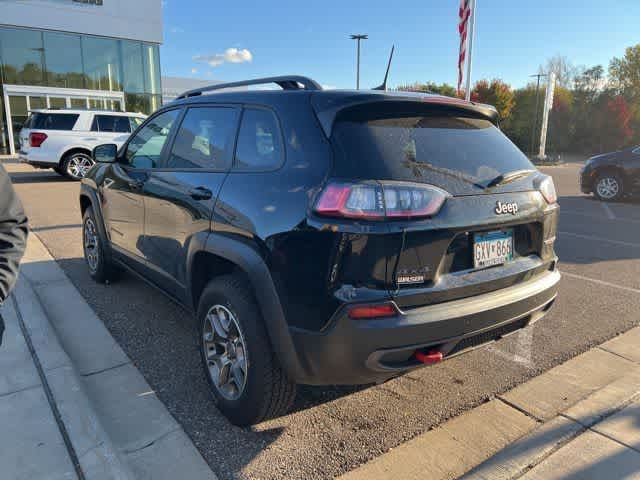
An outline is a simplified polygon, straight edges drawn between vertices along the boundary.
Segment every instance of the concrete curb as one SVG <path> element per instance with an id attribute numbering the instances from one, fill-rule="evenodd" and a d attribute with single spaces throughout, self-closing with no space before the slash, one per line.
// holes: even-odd
<path id="1" fill-rule="evenodd" d="M 462 414 L 340 477 L 349 480 L 376 478 L 430 479 L 507 480 L 517 478 L 589 430 L 597 431 L 598 423 L 612 416 L 640 398 L 640 353 L 637 347 L 640 336 L 640 326 L 629 331 L 536 377 L 491 401 Z"/>
<path id="2" fill-rule="evenodd" d="M 35 234 L 31 234 L 22 267 L 22 276 L 15 295 L 23 317 L 30 322 L 29 328 L 36 350 L 46 364 L 50 366 L 48 377 L 66 425 L 74 433 L 72 440 L 83 467 L 87 469 L 87 478 L 192 479 L 217 479 L 182 428 L 170 414 L 143 377 L 55 261 Z M 100 475 L 98 469 L 102 467 L 111 469 L 108 474 Z M 80 415 L 77 408 L 83 409 Z"/>
<path id="3" fill-rule="evenodd" d="M 22 318 L 29 336 L 38 356 L 47 382 L 53 394 L 55 402 L 86 479 L 112 479 L 125 480 L 135 478 L 119 457 L 117 452 L 94 410 L 71 360 L 62 347 L 28 279 L 22 275 L 13 294 L 18 315 Z"/>

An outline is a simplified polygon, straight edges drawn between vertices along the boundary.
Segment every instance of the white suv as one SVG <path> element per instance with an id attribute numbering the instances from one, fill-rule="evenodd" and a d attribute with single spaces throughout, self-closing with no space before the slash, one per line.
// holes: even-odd
<path id="1" fill-rule="evenodd" d="M 95 146 L 105 143 L 114 143 L 120 146 L 125 142 L 129 135 L 146 117 L 141 114 L 122 112 L 79 110 L 54 110 L 33 110 L 19 133 L 20 146 L 19 155 L 20 160 L 40 168 L 51 168 L 60 174 L 75 180 L 81 180 L 93 165 L 92 151 Z"/>

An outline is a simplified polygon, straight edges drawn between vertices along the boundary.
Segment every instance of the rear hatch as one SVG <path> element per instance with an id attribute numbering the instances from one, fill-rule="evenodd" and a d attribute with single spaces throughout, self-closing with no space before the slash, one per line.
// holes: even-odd
<path id="1" fill-rule="evenodd" d="M 38 137 L 35 142 L 38 147 L 42 145 L 53 131 L 61 132 L 68 131 L 72 131 L 79 117 L 78 113 L 60 112 L 34 111 L 30 114 L 19 133 L 20 151 L 26 154 L 32 148 L 30 136 L 33 133 L 43 134 Z"/>
<path id="2" fill-rule="evenodd" d="M 334 113 L 331 125 L 330 140 L 335 154 L 331 182 L 379 182 L 386 207 L 392 195 L 394 206 L 405 193 L 409 207 L 391 218 L 387 215 L 384 243 L 389 246 L 386 270 L 386 289 L 402 308 L 410 308 L 464 297 L 506 287 L 544 269 L 543 254 L 545 211 L 549 206 L 539 191 L 539 185 L 546 177 L 540 174 L 525 156 L 494 124 L 494 119 L 467 105 L 399 100 L 395 101 L 372 101 L 348 106 Z M 448 194 L 439 211 L 430 216 L 412 215 L 410 195 L 421 195 L 412 185 L 436 187 Z M 389 186 L 399 192 L 387 192 Z"/>

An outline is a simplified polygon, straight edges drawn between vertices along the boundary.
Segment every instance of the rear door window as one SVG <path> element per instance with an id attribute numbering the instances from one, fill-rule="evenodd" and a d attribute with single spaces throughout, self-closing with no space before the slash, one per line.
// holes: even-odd
<path id="1" fill-rule="evenodd" d="M 283 156 L 282 142 L 277 120 L 274 113 L 266 109 L 246 108 L 243 113 L 237 143 L 235 158 L 235 168 L 239 170 L 252 171 L 265 171 L 272 170 L 280 166 Z"/>
<path id="2" fill-rule="evenodd" d="M 64 113 L 50 113 L 34 112 L 29 123 L 29 128 L 33 129 L 52 130 L 72 130 L 79 116 L 78 114 Z"/>
<path id="3" fill-rule="evenodd" d="M 129 118 L 125 116 L 107 115 L 95 115 L 93 121 L 91 130 L 99 132 L 110 132 L 129 133 L 131 129 Z"/>
<path id="4" fill-rule="evenodd" d="M 238 116 L 238 110 L 233 108 L 219 107 L 196 107 L 188 110 L 176 135 L 166 167 L 173 169 L 185 169 L 200 168 L 216 170 L 226 170 L 230 167 Z"/>
<path id="5" fill-rule="evenodd" d="M 489 120 L 460 115 L 460 113 L 441 111 L 430 111 L 426 108 L 414 107 L 374 106 L 366 105 L 351 109 L 338 116 L 331 137 L 335 152 L 334 176 L 344 178 L 402 180 L 435 184 L 454 194 L 476 193 L 497 176 L 519 170 L 535 169 L 526 156 L 496 127 Z"/>

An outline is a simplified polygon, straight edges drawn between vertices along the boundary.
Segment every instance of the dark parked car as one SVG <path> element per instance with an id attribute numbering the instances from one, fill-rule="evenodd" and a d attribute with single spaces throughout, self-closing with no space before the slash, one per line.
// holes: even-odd
<path id="1" fill-rule="evenodd" d="M 431 364 L 510 334 L 540 319 L 555 301 L 559 279 L 554 244 L 559 209 L 552 180 L 535 169 L 526 157 L 496 128 L 497 112 L 491 107 L 439 96 L 377 91 L 323 91 L 315 81 L 302 77 L 279 77 L 210 87 L 187 93 L 154 113 L 119 150 L 109 144 L 94 148 L 97 163 L 81 185 L 85 258 L 92 278 L 103 283 L 123 267 L 133 271 L 197 315 L 203 362 L 217 405 L 233 423 L 245 425 L 285 413 L 295 397 L 295 384 L 377 384 L 426 364 Z M 276 82 L 283 90 L 216 92 L 223 87 L 267 83 Z"/>
<path id="2" fill-rule="evenodd" d="M 604 201 L 617 201 L 629 195 L 638 193 L 640 182 L 640 145 L 622 150 L 598 155 L 587 160 L 580 174 L 581 188 L 583 193 L 594 193 L 597 198 Z"/>

